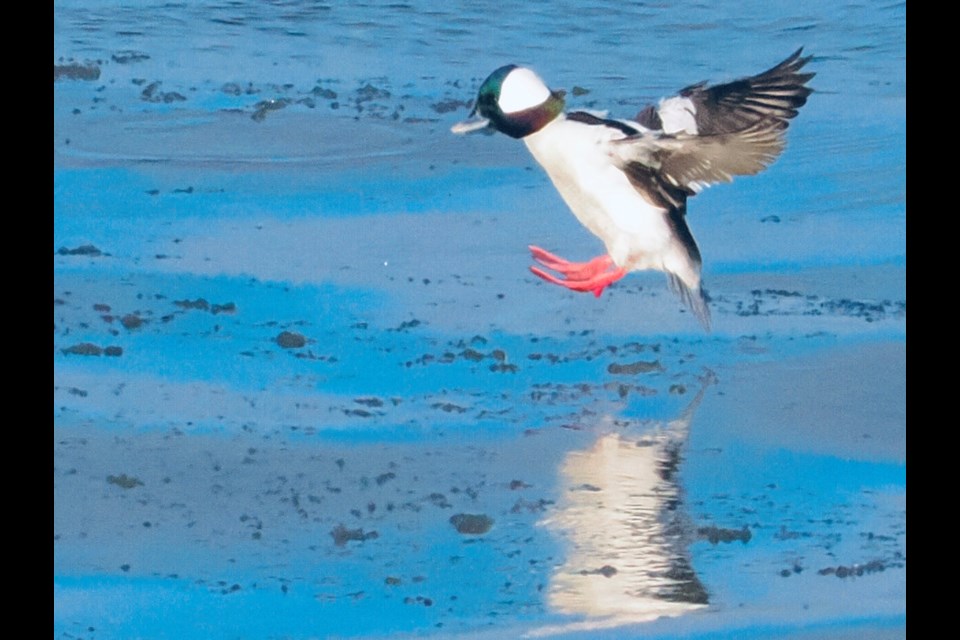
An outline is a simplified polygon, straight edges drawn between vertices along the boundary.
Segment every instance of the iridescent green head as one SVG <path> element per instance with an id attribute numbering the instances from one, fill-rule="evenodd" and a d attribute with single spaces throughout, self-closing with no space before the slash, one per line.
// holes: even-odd
<path id="1" fill-rule="evenodd" d="M 465 133 L 490 128 L 516 138 L 522 138 L 540 130 L 560 114 L 564 107 L 563 92 L 550 90 L 540 78 L 530 69 L 507 64 L 493 72 L 481 85 L 471 119 L 457 124 L 451 129 L 455 133 Z"/>

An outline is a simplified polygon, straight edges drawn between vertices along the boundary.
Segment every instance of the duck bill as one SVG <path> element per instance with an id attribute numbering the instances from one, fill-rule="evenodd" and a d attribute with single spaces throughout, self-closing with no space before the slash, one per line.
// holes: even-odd
<path id="1" fill-rule="evenodd" d="M 491 125 L 490 121 L 486 118 L 474 115 L 470 118 L 456 124 L 451 127 L 451 131 L 456 134 L 465 134 L 486 129 Z"/>

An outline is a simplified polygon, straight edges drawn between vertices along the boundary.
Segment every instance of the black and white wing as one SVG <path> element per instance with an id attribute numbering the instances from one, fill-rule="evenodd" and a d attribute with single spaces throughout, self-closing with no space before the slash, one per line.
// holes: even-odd
<path id="1" fill-rule="evenodd" d="M 731 181 L 733 176 L 756 174 L 771 164 L 783 150 L 785 143 L 783 135 L 789 120 L 796 116 L 813 90 L 805 85 L 816 74 L 800 72 L 811 58 L 803 56 L 800 48 L 787 59 L 761 74 L 714 86 L 701 83 L 687 87 L 676 96 L 662 100 L 655 109 L 651 104 L 637 116 L 636 122 L 648 131 L 613 141 L 610 152 L 626 172 L 631 173 L 653 171 L 672 186 L 693 195 L 708 184 Z"/>

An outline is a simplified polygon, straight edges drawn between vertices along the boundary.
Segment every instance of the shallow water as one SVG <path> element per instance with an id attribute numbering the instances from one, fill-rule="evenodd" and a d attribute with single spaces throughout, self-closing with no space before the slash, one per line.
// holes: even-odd
<path id="1" fill-rule="evenodd" d="M 113 3 L 88 1 L 54 4 L 54 597 L 56 637 L 520 637 L 772 637 L 797 635 L 905 636 L 906 532 L 905 431 L 905 3 L 740 3 L 737 12 L 715 3 L 523 3 L 508 13 L 489 3 Z M 627 116 L 697 80 L 722 81 L 767 69 L 801 45 L 810 54 L 816 92 L 789 128 L 787 152 L 763 175 L 712 188 L 690 201 L 690 223 L 701 247 L 715 327 L 705 335 L 656 274 L 633 274 L 597 299 L 549 288 L 527 272 L 531 241 L 571 257 L 592 255 L 599 246 L 575 221 L 521 145 L 503 136 L 454 137 L 448 127 L 465 116 L 482 77 L 507 61 L 530 64 L 576 106 Z M 456 527 L 458 513 L 492 519 L 487 532 L 460 532 Z"/>

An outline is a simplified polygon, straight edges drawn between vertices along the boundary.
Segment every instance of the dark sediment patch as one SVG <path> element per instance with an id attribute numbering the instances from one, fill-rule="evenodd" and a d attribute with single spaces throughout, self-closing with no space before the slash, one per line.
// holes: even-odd
<path id="1" fill-rule="evenodd" d="M 697 533 L 700 538 L 708 541 L 712 544 L 727 543 L 739 541 L 745 544 L 753 537 L 747 525 L 740 529 L 724 528 L 713 526 L 698 528 Z"/>
<path id="2" fill-rule="evenodd" d="M 192 301 L 187 299 L 174 301 L 174 304 L 179 307 L 188 310 L 195 309 L 207 311 L 210 309 L 210 303 L 203 298 L 198 298 Z"/>
<path id="3" fill-rule="evenodd" d="M 359 409 L 353 408 L 351 409 L 343 409 L 343 413 L 348 416 L 355 417 L 365 418 L 369 418 L 380 415 L 384 415 L 384 412 L 372 412 L 365 409 Z"/>
<path id="4" fill-rule="evenodd" d="M 521 499 L 517 500 L 511 508 L 510 512 L 515 514 L 522 513 L 541 513 L 547 510 L 548 507 L 554 504 L 554 501 L 541 498 L 537 500 L 533 501 Z"/>
<path id="5" fill-rule="evenodd" d="M 392 472 L 387 472 L 377 476 L 375 479 L 376 485 L 381 486 L 390 480 L 394 479 L 396 476 L 396 474 Z"/>
<path id="6" fill-rule="evenodd" d="M 60 247 L 57 252 L 57 254 L 67 256 L 73 256 L 77 255 L 95 257 L 103 255 L 107 255 L 95 246 L 91 244 L 84 245 L 71 249 L 64 247 Z"/>
<path id="7" fill-rule="evenodd" d="M 86 342 L 73 345 L 61 350 L 63 354 L 72 355 L 95 356 L 101 356 L 103 353 L 103 348 L 92 343 Z"/>
<path id="8" fill-rule="evenodd" d="M 291 104 L 291 100 L 287 98 L 280 98 L 276 99 L 270 99 L 258 102 L 254 107 L 255 111 L 250 118 L 257 122 L 262 122 L 270 112 L 277 111 L 286 107 Z"/>
<path id="9" fill-rule="evenodd" d="M 149 55 L 140 51 L 126 50 L 111 55 L 111 59 L 118 64 L 127 64 L 144 61 L 150 59 Z"/>
<path id="10" fill-rule="evenodd" d="M 283 331 L 275 339 L 278 345 L 285 349 L 296 348 L 301 348 L 305 346 L 307 341 L 305 336 L 297 332 Z"/>
<path id="11" fill-rule="evenodd" d="M 480 535 L 488 532 L 494 524 L 494 520 L 488 516 L 481 514 L 469 514 L 462 513 L 451 516 L 449 520 L 460 534 Z"/>
<path id="12" fill-rule="evenodd" d="M 81 356 L 103 356 L 118 357 L 123 355 L 123 348 L 115 346 L 102 347 L 91 342 L 82 342 L 60 350 L 64 355 Z"/>
<path id="13" fill-rule="evenodd" d="M 107 476 L 106 481 L 110 484 L 118 486 L 124 489 L 131 489 L 138 486 L 142 486 L 145 484 L 139 479 L 124 473 L 117 476 L 111 475 Z"/>
<path id="14" fill-rule="evenodd" d="M 54 65 L 54 81 L 63 80 L 78 80 L 93 81 L 99 79 L 101 72 L 99 64 L 91 62 L 84 63 L 74 62 L 70 62 L 62 65 Z"/>
<path id="15" fill-rule="evenodd" d="M 421 604 L 428 607 L 432 606 L 433 602 L 431 598 L 418 595 L 414 598 L 412 597 L 408 597 L 404 598 L 404 604 Z"/>
<path id="16" fill-rule="evenodd" d="M 486 356 L 482 353 L 471 348 L 468 348 L 460 353 L 460 356 L 466 359 L 471 361 L 476 362 L 483 360 Z"/>
<path id="17" fill-rule="evenodd" d="M 161 81 L 156 81 L 146 86 L 141 93 L 141 100 L 153 103 L 163 103 L 168 104 L 181 101 L 186 101 L 186 97 L 176 91 L 166 92 L 160 91 Z"/>
<path id="18" fill-rule="evenodd" d="M 145 322 L 141 317 L 135 314 L 127 314 L 121 318 L 120 322 L 124 327 L 129 330 L 133 330 L 138 328 L 142 326 Z"/>
<path id="19" fill-rule="evenodd" d="M 436 492 L 430 494 L 427 498 L 428 501 L 435 506 L 442 508 L 452 508 L 452 504 L 449 502 L 444 494 Z"/>
<path id="20" fill-rule="evenodd" d="M 301 359 L 311 360 L 325 362 L 334 363 L 338 362 L 337 356 L 321 355 L 314 354 L 310 349 L 305 352 L 298 352 L 294 354 L 294 357 Z"/>
<path id="21" fill-rule="evenodd" d="M 186 310 L 195 310 L 208 311 L 215 315 L 223 313 L 230 314 L 235 313 L 237 308 L 235 302 L 217 303 L 211 303 L 203 298 L 198 298 L 194 300 L 185 299 L 181 300 L 175 300 L 174 304 L 179 307 Z"/>
<path id="22" fill-rule="evenodd" d="M 579 571 L 580 575 L 601 575 L 607 578 L 609 578 L 618 573 L 618 570 L 614 567 L 610 565 L 605 565 L 597 569 L 592 569 L 588 570 L 586 569 Z"/>
<path id="23" fill-rule="evenodd" d="M 602 388 L 608 391 L 615 391 L 617 395 L 620 399 L 625 399 L 631 392 L 643 397 L 652 396 L 657 394 L 657 390 L 641 385 L 631 385 L 613 382 L 609 382 L 604 384 Z"/>
<path id="24" fill-rule="evenodd" d="M 212 314 L 217 315 L 222 313 L 231 314 L 236 312 L 236 304 L 232 302 L 229 302 L 221 304 L 212 304 L 210 310 Z"/>
<path id="25" fill-rule="evenodd" d="M 607 371 L 612 374 L 619 375 L 633 375 L 645 373 L 664 371 L 664 368 L 658 359 L 653 361 L 639 361 L 625 364 L 613 363 L 607 367 Z"/>
<path id="26" fill-rule="evenodd" d="M 906 301 L 879 300 L 873 301 L 843 298 L 839 299 L 830 299 L 794 291 L 774 289 L 756 289 L 751 291 L 749 300 L 738 300 L 734 302 L 733 311 L 737 316 L 778 316 L 793 315 L 817 317 L 822 316 L 859 317 L 867 322 L 874 322 L 889 318 L 902 317 L 906 312 Z M 724 299 L 717 297 L 718 303 Z"/>
<path id="27" fill-rule="evenodd" d="M 221 87 L 221 91 L 226 94 L 234 96 L 249 95 L 253 95 L 259 93 L 259 89 L 255 88 L 250 82 L 245 90 L 240 84 L 233 82 L 228 82 Z"/>
<path id="28" fill-rule="evenodd" d="M 839 578 L 858 577 L 874 573 L 882 572 L 889 568 L 901 568 L 905 565 L 899 561 L 885 561 L 877 559 L 863 564 L 843 565 L 839 565 L 835 567 L 826 567 L 818 571 L 818 575 L 834 575 Z"/>
<path id="29" fill-rule="evenodd" d="M 318 98 L 329 100 L 335 100 L 338 98 L 338 94 L 334 91 L 328 88 L 320 87 L 322 86 L 317 85 L 309 92 L 313 95 Z"/>
<path id="30" fill-rule="evenodd" d="M 461 108 L 468 108 L 472 106 L 472 101 L 465 101 L 451 98 L 443 100 L 437 103 L 432 104 L 431 107 L 436 113 L 443 114 L 455 111 Z"/>
<path id="31" fill-rule="evenodd" d="M 398 327 L 386 330 L 391 331 L 395 331 L 399 332 L 406 331 L 410 329 L 418 327 L 422 324 L 420 320 L 416 319 L 414 319 L 407 321 L 403 321 Z"/>
<path id="32" fill-rule="evenodd" d="M 438 409 L 447 413 L 465 413 L 468 409 L 462 406 L 447 402 L 448 403 L 433 403 L 430 408 Z"/>
<path id="33" fill-rule="evenodd" d="M 363 528 L 353 529 L 348 529 L 343 524 L 339 524 L 335 528 L 331 530 L 330 534 L 333 539 L 336 546 L 345 546 L 350 541 L 355 541 L 362 542 L 371 539 L 375 539 L 380 536 L 376 531 L 364 532 Z"/>
<path id="34" fill-rule="evenodd" d="M 377 99 L 386 99 L 391 97 L 390 91 L 376 87 L 369 83 L 367 83 L 356 91 L 356 97 L 355 102 L 358 104 Z"/>

